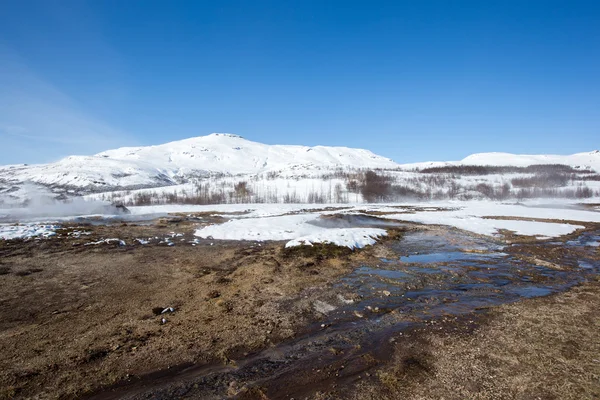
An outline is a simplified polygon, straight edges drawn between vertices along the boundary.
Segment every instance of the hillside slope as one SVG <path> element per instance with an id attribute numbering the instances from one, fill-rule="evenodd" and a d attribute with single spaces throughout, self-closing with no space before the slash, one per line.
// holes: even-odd
<path id="1" fill-rule="evenodd" d="M 401 165 L 402 169 L 418 169 L 456 165 L 507 166 L 525 167 L 530 165 L 553 164 L 559 164 L 568 165 L 578 169 L 586 170 L 592 169 L 600 173 L 600 151 L 596 150 L 595 151 L 572 154 L 573 155 L 526 155 L 498 152 L 477 153 L 470 155 L 459 161 L 438 161 L 422 162 L 406 164 Z"/>
<path id="2" fill-rule="evenodd" d="M 400 166 L 393 161 L 363 149 L 353 149 L 345 147 L 270 145 L 253 142 L 236 135 L 226 134 L 212 134 L 154 146 L 121 148 L 102 152 L 93 156 L 70 156 L 54 163 L 34 165 L 13 165 L 0 167 L 0 183 L 6 192 L 14 185 L 29 183 L 74 190 L 97 191 L 163 186 L 185 182 L 193 177 L 205 176 L 214 173 L 222 173 L 231 175 L 289 171 L 287 175 L 302 175 L 312 171 L 330 170 L 336 168 L 396 168 Z"/>
<path id="3" fill-rule="evenodd" d="M 368 150 L 343 147 L 279 145 L 269 145 L 250 141 L 236 135 L 228 134 L 211 134 L 154 146 L 121 148 L 100 153 L 96 156 L 117 160 L 142 161 L 150 163 L 161 170 L 175 172 L 180 175 L 197 171 L 207 171 L 234 174 L 243 174 L 282 170 L 300 166 L 308 168 L 362 167 L 367 168 L 395 168 L 399 165 L 387 158 L 376 155 Z"/>

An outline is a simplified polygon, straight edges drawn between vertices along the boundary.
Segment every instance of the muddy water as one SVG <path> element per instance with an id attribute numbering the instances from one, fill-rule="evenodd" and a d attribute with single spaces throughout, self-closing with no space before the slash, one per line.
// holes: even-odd
<path id="1" fill-rule="evenodd" d="M 401 241 L 387 245 L 393 256 L 383 259 L 377 265 L 361 266 L 335 283 L 314 307 L 322 311 L 322 318 L 295 338 L 256 354 L 233 358 L 232 365 L 184 366 L 98 393 L 94 398 L 149 398 L 162 399 L 185 396 L 200 398 L 221 398 L 235 395 L 241 387 L 259 387 L 271 398 L 301 398 L 316 391 L 349 384 L 388 360 L 391 340 L 403 331 L 436 318 L 470 314 L 492 306 L 562 291 L 600 272 L 600 263 L 594 259 L 600 232 L 586 233 L 570 242 L 539 244 L 548 247 L 566 246 L 576 251 L 566 252 L 564 258 L 551 260 L 559 269 L 523 261 L 520 245 L 504 246 L 489 239 L 476 238 L 454 231 L 424 231 L 407 234 Z"/>

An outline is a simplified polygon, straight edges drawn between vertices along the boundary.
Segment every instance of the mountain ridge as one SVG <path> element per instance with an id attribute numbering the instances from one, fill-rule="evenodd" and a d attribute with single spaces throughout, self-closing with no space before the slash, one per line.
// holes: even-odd
<path id="1" fill-rule="evenodd" d="M 150 146 L 126 147 L 105 151 L 89 156 L 68 156 L 56 162 L 45 164 L 0 166 L 0 195 L 14 189 L 15 185 L 32 183 L 74 192 L 99 192 L 123 189 L 134 189 L 174 185 L 214 174 L 241 175 L 275 174 L 281 177 L 317 177 L 337 169 L 382 169 L 407 170 L 437 166 L 458 165 L 499 165 L 524 166 L 536 164 L 564 164 L 583 169 L 594 169 L 600 172 L 600 154 L 598 150 L 570 155 L 520 155 L 498 152 L 473 154 L 460 161 L 432 162 L 401 164 L 367 150 L 336 146 L 269 145 L 251 141 L 235 134 L 216 133 Z"/>

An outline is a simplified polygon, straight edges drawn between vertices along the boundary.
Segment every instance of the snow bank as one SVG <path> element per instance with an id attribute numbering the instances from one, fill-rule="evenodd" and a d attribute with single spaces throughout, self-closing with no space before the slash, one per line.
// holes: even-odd
<path id="1" fill-rule="evenodd" d="M 292 247 L 302 245 L 311 245 L 314 243 L 330 243 L 351 248 L 361 248 L 366 246 L 375 244 L 378 237 L 384 236 L 388 235 L 386 231 L 382 229 L 368 228 L 345 228 L 341 229 L 329 229 L 309 235 L 300 237 L 287 242 L 286 247 Z"/>

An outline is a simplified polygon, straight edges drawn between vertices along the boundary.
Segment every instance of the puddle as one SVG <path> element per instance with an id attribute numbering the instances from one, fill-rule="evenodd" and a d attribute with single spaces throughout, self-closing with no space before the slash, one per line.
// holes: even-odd
<path id="1" fill-rule="evenodd" d="M 567 241 L 565 245 L 572 246 L 578 246 L 599 247 L 600 245 L 600 235 L 593 234 L 589 233 L 585 233 L 581 235 L 581 236 L 574 240 Z"/>
<path id="2" fill-rule="evenodd" d="M 587 270 L 594 270 L 595 268 L 593 264 L 589 262 L 585 261 L 579 261 L 578 263 L 579 267 L 580 267 Z"/>
<path id="3" fill-rule="evenodd" d="M 366 215 L 346 214 L 335 214 L 337 215 L 325 216 L 309 222 L 310 224 L 325 228 L 333 229 L 342 228 L 355 228 L 359 227 L 380 228 L 401 227 L 406 225 L 405 223 L 393 221 Z"/>
<path id="4" fill-rule="evenodd" d="M 511 291 L 516 294 L 520 296 L 520 297 L 529 298 L 544 296 L 551 294 L 553 291 L 551 288 L 534 286 L 527 286 L 523 287 L 512 288 Z"/>
<path id="5" fill-rule="evenodd" d="M 412 276 L 406 272 L 395 270 L 388 270 L 375 268 L 365 267 L 361 267 L 354 271 L 359 275 L 364 275 L 371 276 L 376 275 L 379 277 L 390 279 L 400 279 L 398 280 L 409 278 Z"/>
<path id="6" fill-rule="evenodd" d="M 504 253 L 471 253 L 456 251 L 450 252 L 442 252 L 426 254 L 418 254 L 400 257 L 400 261 L 407 263 L 444 263 L 460 261 L 473 261 L 489 259 L 490 258 L 501 257 L 505 255 Z"/>

